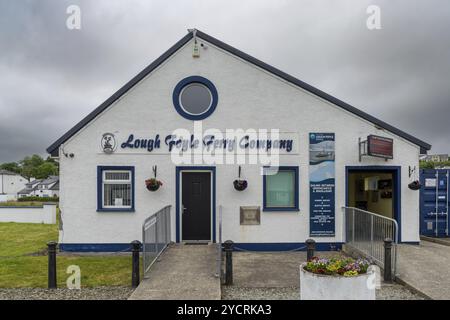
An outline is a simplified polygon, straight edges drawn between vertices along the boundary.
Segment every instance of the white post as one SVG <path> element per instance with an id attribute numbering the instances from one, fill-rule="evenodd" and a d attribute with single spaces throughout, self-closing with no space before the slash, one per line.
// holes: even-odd
<path id="1" fill-rule="evenodd" d="M 55 203 L 44 203 L 43 206 L 42 216 L 42 220 L 44 224 L 56 224 L 56 207 L 57 207 Z"/>

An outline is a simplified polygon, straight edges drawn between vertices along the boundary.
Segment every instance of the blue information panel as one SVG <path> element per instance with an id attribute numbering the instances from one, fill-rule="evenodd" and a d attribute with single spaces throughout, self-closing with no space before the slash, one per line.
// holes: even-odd
<path id="1" fill-rule="evenodd" d="M 331 237 L 335 236 L 335 133 L 310 133 L 310 145 L 309 149 L 310 165 L 310 236 L 315 237 Z"/>

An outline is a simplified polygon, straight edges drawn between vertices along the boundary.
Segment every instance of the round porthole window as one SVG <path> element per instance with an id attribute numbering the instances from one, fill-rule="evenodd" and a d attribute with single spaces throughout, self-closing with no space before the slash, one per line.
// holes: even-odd
<path id="1" fill-rule="evenodd" d="M 217 91 L 212 82 L 205 78 L 198 76 L 191 76 L 180 81 L 175 88 L 173 94 L 173 101 L 175 108 L 180 115 L 189 120 L 201 120 L 206 118 L 213 113 L 217 105 L 218 99 Z"/>

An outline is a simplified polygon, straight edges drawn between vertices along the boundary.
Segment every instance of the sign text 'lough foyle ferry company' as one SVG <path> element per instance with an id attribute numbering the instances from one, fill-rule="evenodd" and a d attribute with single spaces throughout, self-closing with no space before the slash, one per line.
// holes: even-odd
<path id="1" fill-rule="evenodd" d="M 197 149 L 201 147 L 207 151 L 221 149 L 231 152 L 242 150 L 256 149 L 258 150 L 269 151 L 273 149 L 284 150 L 289 153 L 293 148 L 293 139 L 263 139 L 253 138 L 248 135 L 238 138 L 228 139 L 230 138 L 218 138 L 212 134 L 199 139 L 192 135 L 188 138 L 178 136 L 173 134 L 170 134 L 164 137 L 164 145 L 167 146 L 169 153 L 177 149 L 185 151 Z M 161 148 L 161 138 L 158 133 L 154 138 L 141 138 L 137 137 L 133 134 L 130 134 L 125 142 L 120 145 L 122 149 L 143 149 L 149 152 Z"/>

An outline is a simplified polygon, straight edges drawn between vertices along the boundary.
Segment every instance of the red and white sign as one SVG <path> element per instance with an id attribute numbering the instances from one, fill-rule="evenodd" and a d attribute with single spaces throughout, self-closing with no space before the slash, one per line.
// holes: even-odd
<path id="1" fill-rule="evenodd" d="M 367 155 L 371 156 L 384 158 L 387 159 L 393 159 L 393 139 L 374 135 L 369 135 L 367 139 Z"/>

